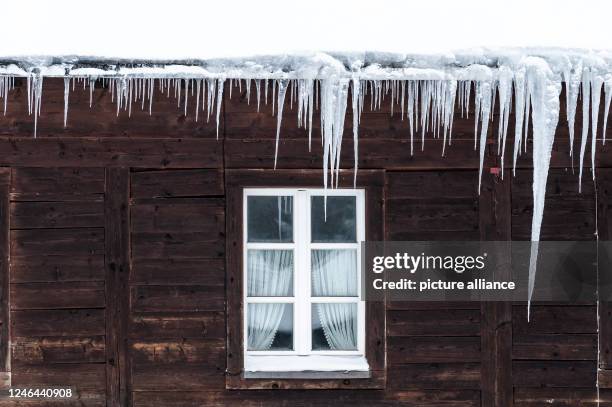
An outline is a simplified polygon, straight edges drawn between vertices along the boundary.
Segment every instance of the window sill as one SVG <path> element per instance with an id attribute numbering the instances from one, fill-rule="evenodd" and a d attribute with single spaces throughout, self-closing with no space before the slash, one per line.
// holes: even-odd
<path id="1" fill-rule="evenodd" d="M 359 356 L 321 355 L 297 356 L 246 355 L 245 359 L 244 378 L 335 378 L 370 378 L 369 366 L 365 357 Z"/>

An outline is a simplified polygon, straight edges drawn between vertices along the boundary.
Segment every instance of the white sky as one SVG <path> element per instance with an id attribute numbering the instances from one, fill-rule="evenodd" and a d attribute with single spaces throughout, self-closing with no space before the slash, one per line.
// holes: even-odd
<path id="1" fill-rule="evenodd" d="M 304 0 L 300 1 L 264 0 L 243 1 L 229 0 L 203 1 L 173 0 L 169 1 L 113 0 L 96 1 L 78 0 L 13 0 L 2 3 L 2 23 L 0 27 L 0 56 L 37 55 L 74 55 L 134 58 L 207 58 L 223 56 L 243 56 L 310 51 L 380 51 L 429 53 L 476 47 L 533 46 L 612 49 L 612 2 L 600 0 L 511 0 L 432 0 L 410 1 L 374 0 Z"/>

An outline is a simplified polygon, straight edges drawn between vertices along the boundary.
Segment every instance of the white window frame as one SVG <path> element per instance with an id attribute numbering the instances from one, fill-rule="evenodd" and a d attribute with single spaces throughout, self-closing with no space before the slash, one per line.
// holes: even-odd
<path id="1" fill-rule="evenodd" d="M 362 283 L 361 278 L 361 242 L 365 241 L 365 191 L 361 189 L 341 189 L 327 190 L 318 188 L 300 189 L 278 188 L 248 188 L 243 190 L 243 290 L 243 343 L 245 366 L 245 371 L 302 371 L 309 370 L 332 371 L 360 371 L 369 370 L 365 356 L 365 302 L 361 300 Z M 311 249 L 352 249 L 356 251 L 357 259 L 358 292 L 356 297 L 311 297 Z M 293 286 L 293 297 L 247 297 L 247 256 L 250 249 L 264 249 L 293 250 L 294 255 Z M 311 314 L 312 303 L 357 303 L 357 350 L 312 350 Z M 293 350 L 248 351 L 248 303 L 293 303 Z M 249 196 L 293 196 L 293 243 L 248 243 L 248 218 L 247 209 Z M 356 243 L 311 243 L 311 196 L 354 196 L 356 200 Z"/>

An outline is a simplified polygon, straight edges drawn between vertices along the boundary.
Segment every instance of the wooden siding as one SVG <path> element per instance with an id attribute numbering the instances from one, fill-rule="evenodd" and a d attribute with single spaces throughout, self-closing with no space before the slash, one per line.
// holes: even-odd
<path id="1" fill-rule="evenodd" d="M 317 119 L 310 153 L 306 132 L 295 125 L 296 106 L 286 100 L 277 171 L 272 171 L 276 125 L 269 103 L 258 112 L 236 88 L 231 99 L 226 88 L 218 141 L 214 123 L 185 114 L 173 98 L 156 97 L 152 117 L 135 107 L 130 118 L 123 111 L 118 118 L 107 91 L 96 89 L 91 110 L 88 90 L 71 92 L 68 126 L 63 128 L 63 81 L 48 80 L 36 140 L 32 139 L 32 118 L 27 114 L 25 84 L 18 80 L 6 117 L 0 120 L 0 201 L 0 249 L 0 328 L 0 370 L 10 368 L 12 386 L 71 385 L 78 389 L 75 399 L 54 403 L 0 401 L 0 405 L 123 406 L 327 406 L 332 404 L 362 406 L 488 407 L 492 405 L 532 407 L 544 405 L 581 406 L 612 405 L 612 318 L 609 304 L 601 304 L 599 331 L 596 304 L 535 304 L 528 324 L 525 304 L 431 303 L 388 302 L 377 318 L 387 322 L 381 337 L 370 344 L 386 348 L 376 365 L 386 366 L 383 384 L 369 389 L 356 389 L 346 384 L 288 383 L 268 382 L 265 390 L 228 389 L 226 379 L 236 365 L 227 343 L 228 315 L 236 306 L 227 295 L 229 254 L 227 225 L 237 219 L 227 191 L 238 186 L 228 174 L 235 170 L 249 175 L 245 182 L 289 187 L 308 175 L 309 182 L 320 183 L 322 160 Z M 478 154 L 473 147 L 473 116 L 455 119 L 453 144 L 441 158 L 441 140 L 426 140 L 424 152 L 415 140 L 415 154 L 411 157 L 408 124 L 396 114 L 391 116 L 387 98 L 381 112 L 364 111 L 360 132 L 360 168 L 380 174 L 359 185 L 377 189 L 380 199 L 367 205 L 379 207 L 382 218 L 367 218 L 387 240 L 471 240 L 505 238 L 524 240 L 531 236 L 531 154 L 521 155 L 516 177 L 511 178 L 511 154 L 506 154 L 505 180 L 487 170 L 500 165 L 494 142 L 489 143 L 482 193 L 478 194 Z M 585 172 L 582 195 L 577 193 L 577 178 L 568 155 L 568 134 L 562 109 L 552 161 L 542 233 L 543 240 L 593 240 L 596 222 L 602 239 L 608 238 L 612 149 L 609 143 L 597 152 L 598 183 L 595 189 L 588 168 Z M 353 168 L 350 111 L 342 151 L 342 168 Z M 598 343 L 600 348 L 599 395 L 596 390 Z M 344 171 L 341 182 L 352 184 L 352 171 Z M 10 343 L 10 359 L 2 359 L 5 354 Z"/>

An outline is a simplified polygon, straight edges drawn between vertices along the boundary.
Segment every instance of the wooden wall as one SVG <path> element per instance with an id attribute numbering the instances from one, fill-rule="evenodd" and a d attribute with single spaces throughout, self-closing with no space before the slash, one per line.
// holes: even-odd
<path id="1" fill-rule="evenodd" d="M 32 118 L 27 116 L 24 83 L 12 93 L 6 118 L 0 118 L 0 236 L 7 246 L 0 269 L 8 279 L 9 309 L 2 309 L 0 338 L 10 337 L 10 360 L 2 361 L 11 372 L 12 386 L 73 385 L 79 394 L 72 401 L 37 403 L 0 400 L 0 405 L 123 406 L 321 406 L 350 404 L 356 406 L 523 406 L 596 406 L 598 343 L 602 350 L 600 378 L 602 406 L 612 402 L 610 360 L 612 321 L 606 303 L 601 308 L 603 324 L 598 332 L 596 304 L 535 304 L 532 310 L 532 322 L 527 324 L 525 304 L 431 303 L 389 302 L 386 312 L 387 360 L 387 387 L 379 390 L 226 390 L 225 222 L 234 215 L 226 213 L 224 169 L 267 169 L 272 172 L 276 118 L 264 103 L 260 112 L 235 88 L 231 100 L 226 96 L 221 116 L 220 141 L 213 122 L 195 121 L 193 113 L 186 117 L 173 98 L 156 97 L 151 118 L 136 105 L 130 118 L 123 112 L 117 118 L 108 90 L 95 90 L 93 107 L 89 109 L 89 93 L 78 88 L 70 94 L 68 128 L 63 128 L 63 81 L 46 81 L 37 140 L 32 139 Z M 384 105 L 382 111 L 363 113 L 360 137 L 360 168 L 384 170 L 384 233 L 388 240 L 529 239 L 531 220 L 531 156 L 521 156 L 516 178 L 507 168 L 504 180 L 486 168 L 482 195 L 477 193 L 478 155 L 473 148 L 473 116 L 455 120 L 453 144 L 442 158 L 440 141 L 428 139 L 423 152 L 418 142 L 411 157 L 408 124 Z M 597 216 L 601 236 L 611 201 L 608 197 L 612 153 L 608 144 L 598 152 L 598 189 L 586 169 L 581 196 L 568 156 L 567 129 L 562 113 L 553 159 L 542 231 L 543 240 L 593 240 Z M 286 99 L 278 168 L 293 170 L 322 168 L 320 136 L 316 119 L 312 152 L 308 152 L 307 133 L 296 126 L 296 107 Z M 343 150 L 343 168 L 352 168 L 352 130 L 348 124 Z M 487 166 L 500 167 L 493 143 L 487 150 Z"/>

